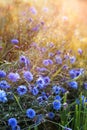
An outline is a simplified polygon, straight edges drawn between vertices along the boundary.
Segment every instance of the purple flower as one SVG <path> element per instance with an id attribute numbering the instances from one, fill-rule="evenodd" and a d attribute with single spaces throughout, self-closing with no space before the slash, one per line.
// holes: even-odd
<path id="1" fill-rule="evenodd" d="M 7 96 L 5 91 L 4 90 L 0 90 L 0 102 L 6 103 L 5 102 L 7 101 L 7 97 L 5 96 Z"/>
<path id="2" fill-rule="evenodd" d="M 37 14 L 37 9 L 36 11 L 35 7 L 31 7 L 30 10 L 32 14 Z"/>
<path id="3" fill-rule="evenodd" d="M 84 69 L 82 68 L 78 69 L 71 69 L 69 72 L 71 78 L 76 78 L 78 76 L 82 75 L 84 73 Z"/>
<path id="4" fill-rule="evenodd" d="M 49 85 L 50 83 L 50 79 L 47 75 L 46 77 L 44 77 L 45 86 Z"/>
<path id="5" fill-rule="evenodd" d="M 8 75 L 8 79 L 13 82 L 15 82 L 19 80 L 20 79 L 20 75 L 17 73 L 10 72 Z"/>
<path id="6" fill-rule="evenodd" d="M 62 58 L 60 56 L 56 56 L 55 59 L 56 63 L 58 64 L 62 64 Z"/>
<path id="7" fill-rule="evenodd" d="M 79 47 L 78 52 L 80 55 L 83 53 L 83 50 L 80 48 Z"/>
<path id="8" fill-rule="evenodd" d="M 52 63 L 54 62 L 50 59 L 45 59 L 47 60 L 43 60 L 43 64 L 46 66 L 54 64 Z"/>
<path id="9" fill-rule="evenodd" d="M 64 130 L 73 130 L 71 128 L 65 127 Z"/>
<path id="10" fill-rule="evenodd" d="M 76 59 L 76 58 L 77 57 L 74 56 L 70 57 L 70 63 L 73 64 L 75 63 Z"/>
<path id="11" fill-rule="evenodd" d="M 1 82 L 0 80 L 0 88 L 2 89 L 6 89 L 10 88 L 10 86 L 6 80 L 2 80 Z"/>
<path id="12" fill-rule="evenodd" d="M 31 82 L 33 80 L 33 76 L 31 72 L 29 71 L 25 71 L 24 73 L 24 77 L 26 81 Z"/>
<path id="13" fill-rule="evenodd" d="M 68 82 L 68 85 L 72 88 L 77 89 L 78 87 L 78 83 L 75 81 L 70 81 L 72 82 Z"/>
<path id="14" fill-rule="evenodd" d="M 58 110 L 62 109 L 61 108 L 61 102 L 58 100 L 54 100 L 53 103 L 53 109 Z"/>
<path id="15" fill-rule="evenodd" d="M 48 69 L 44 67 L 43 68 L 37 67 L 37 69 L 36 67 L 37 71 L 41 72 L 48 71 Z"/>
<path id="16" fill-rule="evenodd" d="M 34 89 L 33 87 L 31 91 L 34 96 L 38 94 L 39 92 L 37 88 L 38 87 L 34 87 Z"/>
<path id="17" fill-rule="evenodd" d="M 2 78 L 6 77 L 6 72 L 2 70 L 0 70 L 0 78 Z"/>
<path id="18" fill-rule="evenodd" d="M 59 86 L 53 86 L 52 90 L 54 94 L 59 94 L 61 91 L 61 87 Z"/>
<path id="19" fill-rule="evenodd" d="M 18 44 L 19 42 L 19 40 L 17 39 L 12 39 L 11 42 L 13 44 Z"/>
<path id="20" fill-rule="evenodd" d="M 26 94 L 27 93 L 27 89 L 26 86 L 22 85 L 18 87 L 17 90 L 17 91 L 20 96 Z"/>
<path id="21" fill-rule="evenodd" d="M 27 109 L 26 114 L 28 118 L 33 119 L 36 115 L 36 113 L 34 109 L 30 108 L 31 109 Z"/>
<path id="22" fill-rule="evenodd" d="M 37 83 L 37 87 L 40 89 L 44 88 L 45 84 L 44 79 L 43 77 L 39 77 L 36 82 Z"/>

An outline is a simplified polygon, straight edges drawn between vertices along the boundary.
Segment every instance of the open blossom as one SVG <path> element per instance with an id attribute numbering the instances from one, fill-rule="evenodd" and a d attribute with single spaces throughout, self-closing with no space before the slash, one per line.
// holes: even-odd
<path id="1" fill-rule="evenodd" d="M 17 91 L 20 96 L 26 94 L 27 92 L 27 87 L 23 85 L 19 85 L 21 86 L 18 86 Z"/>
<path id="2" fill-rule="evenodd" d="M 2 89 L 6 89 L 10 88 L 10 86 L 6 80 L 2 80 L 1 82 L 0 80 L 0 88 Z"/>
<path id="3" fill-rule="evenodd" d="M 28 118 L 33 119 L 35 117 L 36 113 L 34 109 L 30 108 L 28 110 L 27 108 L 26 114 Z"/>
<path id="4" fill-rule="evenodd" d="M 10 118 L 8 121 L 8 125 L 11 126 L 12 130 L 13 130 L 13 127 L 14 129 L 17 125 L 17 121 L 16 118 Z"/>
<path id="5" fill-rule="evenodd" d="M 0 78 L 2 78 L 6 77 L 6 72 L 4 70 L 0 70 Z"/>
<path id="6" fill-rule="evenodd" d="M 8 79 L 13 82 L 15 82 L 19 80 L 20 79 L 20 75 L 17 73 L 10 72 L 8 75 Z"/>
<path id="7" fill-rule="evenodd" d="M 11 42 L 13 44 L 18 44 L 19 42 L 19 40 L 17 39 L 12 39 Z"/>
<path id="8" fill-rule="evenodd" d="M 54 100 L 53 103 L 53 109 L 58 110 L 62 109 L 61 108 L 61 102 L 58 100 Z"/>
<path id="9" fill-rule="evenodd" d="M 25 71 L 24 74 L 23 74 L 26 81 L 31 82 L 33 79 L 33 74 L 29 71 Z"/>

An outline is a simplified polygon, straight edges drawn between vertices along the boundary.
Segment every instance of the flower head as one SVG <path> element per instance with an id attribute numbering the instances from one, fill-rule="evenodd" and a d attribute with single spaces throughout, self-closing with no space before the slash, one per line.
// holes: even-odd
<path id="1" fill-rule="evenodd" d="M 2 80 L 1 82 L 0 80 L 0 88 L 2 89 L 6 89 L 10 88 L 10 86 L 6 80 Z"/>
<path id="2" fill-rule="evenodd" d="M 70 63 L 73 64 L 75 63 L 76 59 L 76 58 L 77 57 L 74 56 L 70 57 Z"/>
<path id="3" fill-rule="evenodd" d="M 15 128 L 17 126 L 17 122 L 16 118 L 10 118 L 8 121 L 8 125 L 9 125 L 13 128 Z"/>
<path id="4" fill-rule="evenodd" d="M 39 92 L 37 88 L 38 87 L 34 87 L 31 91 L 34 96 L 38 94 Z"/>
<path id="5" fill-rule="evenodd" d="M 27 90 L 26 86 L 22 85 L 18 87 L 17 90 L 17 91 L 20 96 L 26 94 Z"/>
<path id="6" fill-rule="evenodd" d="M 35 109 L 29 108 L 31 109 L 27 109 L 26 113 L 27 117 L 32 119 L 33 118 L 35 117 L 36 113 L 34 110 Z"/>
<path id="7" fill-rule="evenodd" d="M 72 88 L 77 89 L 78 87 L 78 83 L 76 81 L 72 81 L 67 84 Z"/>
<path id="8" fill-rule="evenodd" d="M 5 91 L 4 90 L 0 90 L 0 102 L 4 102 L 3 103 L 7 101 L 7 97 L 5 96 L 7 96 Z"/>
<path id="9" fill-rule="evenodd" d="M 20 75 L 17 73 L 10 72 L 8 75 L 8 79 L 13 82 L 15 82 L 19 80 L 20 79 Z"/>
<path id="10" fill-rule="evenodd" d="M 25 71 L 24 73 L 24 77 L 26 81 L 31 82 L 33 80 L 33 76 L 31 72 L 29 71 Z"/>
<path id="11" fill-rule="evenodd" d="M 54 94 L 59 94 L 61 91 L 61 87 L 59 86 L 55 86 L 57 85 L 53 86 L 52 90 Z"/>
<path id="12" fill-rule="evenodd" d="M 2 70 L 0 70 L 0 78 L 2 78 L 6 77 L 6 72 Z"/>
<path id="13" fill-rule="evenodd" d="M 62 58 L 60 56 L 56 56 L 55 59 L 56 63 L 58 64 L 62 64 Z"/>
<path id="14" fill-rule="evenodd" d="M 12 39 L 11 42 L 13 44 L 18 44 L 19 42 L 19 40 L 17 39 Z"/>
<path id="15" fill-rule="evenodd" d="M 61 102 L 58 100 L 54 100 L 53 103 L 53 109 L 58 110 L 60 110 L 61 106 Z"/>

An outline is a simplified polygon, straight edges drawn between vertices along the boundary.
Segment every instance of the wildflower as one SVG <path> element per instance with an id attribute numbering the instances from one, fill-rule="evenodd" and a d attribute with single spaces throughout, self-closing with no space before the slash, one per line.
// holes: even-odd
<path id="1" fill-rule="evenodd" d="M 76 58 L 77 57 L 74 56 L 70 57 L 70 62 L 71 64 L 75 63 L 76 59 Z"/>
<path id="2" fill-rule="evenodd" d="M 83 53 L 83 50 L 80 48 L 79 47 L 78 52 L 80 55 Z"/>
<path id="3" fill-rule="evenodd" d="M 62 58 L 60 56 L 56 56 L 55 59 L 56 63 L 58 64 L 62 64 Z"/>
<path id="4" fill-rule="evenodd" d="M 37 87 L 34 87 L 31 91 L 34 96 L 37 95 L 39 91 L 38 91 Z"/>
<path id="5" fill-rule="evenodd" d="M 24 73 L 24 77 L 26 81 L 31 82 L 33 80 L 33 76 L 31 72 L 29 71 L 25 71 Z"/>
<path id="6" fill-rule="evenodd" d="M 54 100 L 53 103 L 53 109 L 58 110 L 60 110 L 61 106 L 61 102 L 58 100 Z"/>
<path id="7" fill-rule="evenodd" d="M 76 81 L 72 81 L 67 84 L 72 88 L 77 89 L 78 87 L 78 83 Z"/>
<path id="8" fill-rule="evenodd" d="M 0 90 L 0 102 L 6 103 L 5 102 L 7 101 L 6 92 L 4 90 Z"/>
<path id="9" fill-rule="evenodd" d="M 60 102 L 61 98 L 59 95 L 56 95 L 55 98 L 55 100 L 59 100 Z"/>
<path id="10" fill-rule="evenodd" d="M 52 63 L 54 62 L 50 59 L 45 59 L 47 60 L 43 60 L 43 64 L 46 66 L 54 64 Z"/>
<path id="11" fill-rule="evenodd" d="M 10 72 L 8 75 L 8 79 L 12 81 L 13 82 L 15 82 L 19 80 L 20 79 L 20 75 L 17 73 Z"/>
<path id="12" fill-rule="evenodd" d="M 1 82 L 0 80 L 0 88 L 2 89 L 6 89 L 10 88 L 10 86 L 6 80 L 2 80 Z"/>
<path id="13" fill-rule="evenodd" d="M 36 82 L 39 89 L 41 89 L 45 86 L 45 82 L 43 78 L 41 77 L 39 77 Z"/>
<path id="14" fill-rule="evenodd" d="M 27 109 L 26 113 L 27 117 L 31 119 L 35 117 L 36 113 L 34 110 L 35 109 L 29 108 L 31 109 Z"/>
<path id="15" fill-rule="evenodd" d="M 19 42 L 19 40 L 17 39 L 12 39 L 11 42 L 13 44 L 18 44 Z"/>
<path id="16" fill-rule="evenodd" d="M 44 77 L 45 86 L 50 84 L 50 79 L 47 75 L 46 77 Z"/>
<path id="17" fill-rule="evenodd" d="M 52 112 L 49 112 L 48 114 L 48 118 L 53 119 L 55 116 L 56 115 Z"/>
<path id="18" fill-rule="evenodd" d="M 61 91 L 61 87 L 59 86 L 53 86 L 52 90 L 54 94 L 59 94 Z"/>
<path id="19" fill-rule="evenodd" d="M 6 72 L 2 70 L 0 70 L 0 78 L 2 78 L 6 77 Z"/>
<path id="20" fill-rule="evenodd" d="M 27 90 L 26 86 L 22 85 L 18 87 L 17 90 L 17 91 L 20 96 L 26 94 Z"/>
<path id="21" fill-rule="evenodd" d="M 44 67 L 40 68 L 40 67 L 35 68 L 38 70 L 36 71 L 43 72 L 48 70 L 48 69 Z"/>
<path id="22" fill-rule="evenodd" d="M 78 76 L 82 75 L 84 73 L 84 69 L 82 68 L 78 69 L 71 69 L 69 72 L 71 78 L 76 78 Z"/>
<path id="23" fill-rule="evenodd" d="M 30 10 L 32 14 L 37 14 L 37 9 L 36 11 L 35 7 L 31 7 Z"/>
<path id="24" fill-rule="evenodd" d="M 8 121 L 8 125 L 9 125 L 13 128 L 15 128 L 17 126 L 17 122 L 16 118 L 10 118 Z"/>
<path id="25" fill-rule="evenodd" d="M 68 106 L 68 105 L 66 102 L 64 103 L 63 104 L 64 111 Z"/>

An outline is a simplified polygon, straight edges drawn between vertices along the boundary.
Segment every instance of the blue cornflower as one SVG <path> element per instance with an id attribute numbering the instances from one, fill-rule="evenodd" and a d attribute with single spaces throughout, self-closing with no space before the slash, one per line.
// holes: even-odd
<path id="1" fill-rule="evenodd" d="M 61 101 L 61 97 L 58 95 L 56 95 L 54 99 L 57 100 Z"/>
<path id="2" fill-rule="evenodd" d="M 53 103 L 53 109 L 58 110 L 62 109 L 61 108 L 61 102 L 58 100 L 54 100 Z"/>
<path id="3" fill-rule="evenodd" d="M 18 44 L 19 42 L 19 40 L 17 39 L 12 39 L 11 42 L 13 44 Z"/>
<path id="4" fill-rule="evenodd" d="M 54 64 L 52 63 L 54 62 L 50 59 L 45 59 L 47 60 L 43 60 L 43 64 L 46 66 Z"/>
<path id="5" fill-rule="evenodd" d="M 52 112 L 49 112 L 48 114 L 48 118 L 53 119 L 55 116 L 56 115 Z"/>
<path id="6" fill-rule="evenodd" d="M 36 116 L 36 113 L 34 109 L 30 108 L 31 109 L 27 109 L 26 113 L 27 117 L 32 119 L 33 118 Z"/>
<path id="7" fill-rule="evenodd" d="M 31 82 L 33 80 L 33 76 L 31 72 L 29 71 L 25 71 L 24 73 L 24 77 L 26 81 Z"/>
<path id="8" fill-rule="evenodd" d="M 50 83 L 50 79 L 47 75 L 46 77 L 44 77 L 45 86 L 49 85 Z"/>
<path id="9" fill-rule="evenodd" d="M 0 78 L 2 78 L 6 77 L 6 72 L 2 70 L 0 70 Z"/>
<path id="10" fill-rule="evenodd" d="M 7 97 L 5 96 L 7 96 L 5 91 L 4 90 L 0 90 L 0 102 L 4 102 L 3 103 L 7 101 Z"/>
<path id="11" fill-rule="evenodd" d="M 68 85 L 72 88 L 77 89 L 78 87 L 78 83 L 75 81 L 70 81 L 72 82 L 68 82 Z"/>
<path id="12" fill-rule="evenodd" d="M 2 89 L 6 89 L 10 88 L 10 86 L 6 80 L 2 80 L 1 82 L 0 80 L 0 88 Z"/>
<path id="13" fill-rule="evenodd" d="M 20 79 L 20 75 L 17 73 L 10 72 L 8 75 L 8 79 L 13 82 L 15 82 L 19 80 Z"/>
<path id="14" fill-rule="evenodd" d="M 78 76 L 82 75 L 84 73 L 84 69 L 82 68 L 78 69 L 71 69 L 69 72 L 71 78 L 76 78 Z"/>
<path id="15" fill-rule="evenodd" d="M 22 54 L 19 58 L 19 62 L 22 63 L 26 63 L 27 58 L 23 55 Z"/>
<path id="16" fill-rule="evenodd" d="M 61 87 L 59 86 L 53 86 L 52 90 L 54 94 L 59 94 L 61 91 Z"/>
<path id="17" fill-rule="evenodd" d="M 74 56 L 70 57 L 70 62 L 71 64 L 75 63 L 76 59 L 76 58 L 77 57 Z"/>
<path id="18" fill-rule="evenodd" d="M 34 96 L 38 94 L 39 92 L 37 88 L 38 87 L 34 87 L 34 89 L 33 87 L 31 91 Z"/>
<path id="19" fill-rule="evenodd" d="M 20 96 L 26 94 L 27 93 L 27 89 L 26 86 L 22 85 L 18 87 L 17 90 L 17 91 Z"/>
<path id="20" fill-rule="evenodd" d="M 8 125 L 9 125 L 13 128 L 15 128 L 17 126 L 17 122 L 16 118 L 10 118 L 8 121 Z"/>
<path id="21" fill-rule="evenodd" d="M 40 89 L 44 88 L 45 84 L 44 79 L 43 77 L 39 77 L 36 82 L 39 89 Z"/>
<path id="22" fill-rule="evenodd" d="M 62 64 L 62 58 L 60 56 L 56 56 L 55 59 L 56 63 L 58 64 Z"/>

